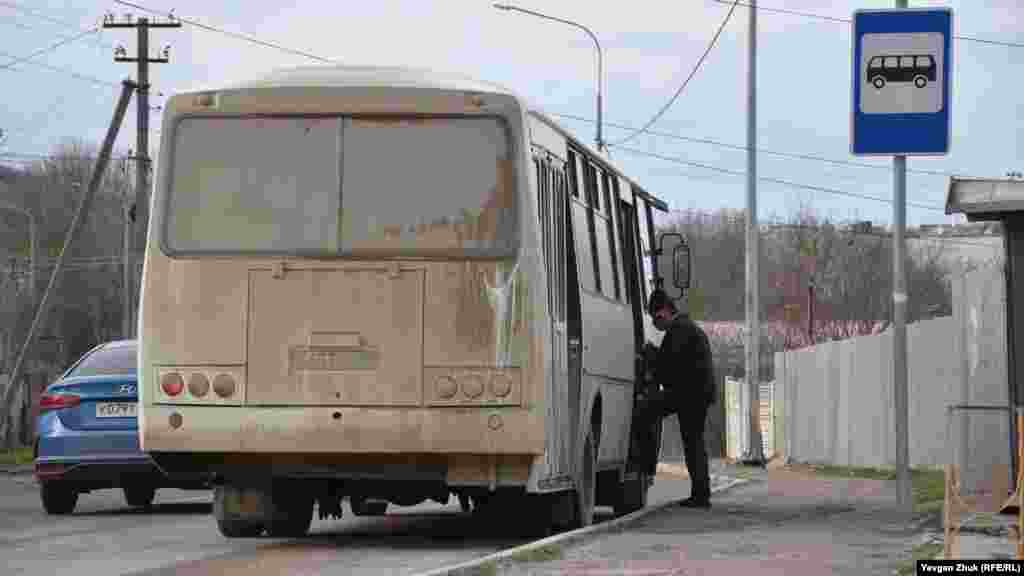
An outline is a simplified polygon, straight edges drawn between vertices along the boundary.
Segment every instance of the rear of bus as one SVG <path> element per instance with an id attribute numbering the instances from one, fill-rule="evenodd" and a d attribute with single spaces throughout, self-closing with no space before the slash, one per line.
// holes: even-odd
<path id="1" fill-rule="evenodd" d="M 414 504 L 426 498 L 443 499 L 457 487 L 523 486 L 544 448 L 542 349 L 536 343 L 542 323 L 530 320 L 545 310 L 526 262 L 535 258 L 535 230 L 527 225 L 524 114 L 517 98 L 497 91 L 397 72 L 342 69 L 300 69 L 243 87 L 175 95 L 166 105 L 145 262 L 140 319 L 140 433 L 142 445 L 165 470 L 209 473 L 226 486 L 260 485 L 284 479 L 307 482 L 298 490 Z"/>

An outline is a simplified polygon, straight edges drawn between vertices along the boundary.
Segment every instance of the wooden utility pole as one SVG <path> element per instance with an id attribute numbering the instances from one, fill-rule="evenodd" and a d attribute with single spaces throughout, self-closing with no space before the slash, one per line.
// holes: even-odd
<path id="1" fill-rule="evenodd" d="M 11 405 L 16 387 L 20 385 L 23 366 L 36 334 L 46 315 L 48 301 L 58 281 L 71 247 L 84 223 L 94 196 L 102 181 L 115 141 L 132 93 L 136 86 L 133 82 L 126 80 L 122 82 L 122 90 L 98 158 L 92 172 L 91 179 L 67 232 L 65 241 L 48 284 L 36 309 L 34 318 L 11 373 L 11 377 L 0 404 L 0 438 L 5 439 L 8 448 L 16 437 L 12 432 Z"/>
<path id="2" fill-rule="evenodd" d="M 131 15 L 125 15 L 123 21 L 118 21 L 114 15 L 108 13 L 104 19 L 103 28 L 134 28 L 137 32 L 137 57 L 127 57 L 127 51 L 120 45 L 115 51 L 115 62 L 137 62 L 137 139 L 136 154 L 132 159 L 136 160 L 136 193 L 135 204 L 130 212 L 135 226 L 134 244 L 140 248 L 145 246 L 149 215 L 149 201 L 147 181 L 150 165 L 148 139 L 150 106 L 149 101 L 149 63 L 169 63 L 169 46 L 165 46 L 159 57 L 149 57 L 149 30 L 155 28 L 179 28 L 182 24 L 171 15 L 166 21 L 151 21 L 147 18 L 134 19 Z M 132 282 L 124 287 L 132 302 L 136 301 L 135 296 L 139 282 L 134 272 L 135 267 L 130 255 L 125 257 L 125 264 L 133 273 L 124 277 Z M 131 333 L 123 334 L 124 339 L 132 337 L 136 329 L 135 322 L 128 320 Z M 133 313 L 136 307 L 132 305 L 130 309 Z M 129 253 L 130 245 L 125 252 Z"/>

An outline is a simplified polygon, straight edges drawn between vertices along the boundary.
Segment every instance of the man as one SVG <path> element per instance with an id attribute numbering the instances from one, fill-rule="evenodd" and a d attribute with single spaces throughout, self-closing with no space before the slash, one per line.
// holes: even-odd
<path id="1" fill-rule="evenodd" d="M 655 328 L 665 333 L 654 362 L 652 379 L 665 390 L 662 394 L 655 393 L 649 399 L 649 405 L 645 411 L 652 420 L 675 413 L 678 419 L 685 455 L 685 461 L 691 481 L 691 496 L 679 504 L 685 507 L 710 508 L 710 489 L 709 466 L 703 434 L 709 406 L 715 403 L 715 388 L 712 356 L 708 339 L 703 330 L 685 314 L 678 311 L 674 303 L 662 289 L 652 292 L 648 308 Z"/>

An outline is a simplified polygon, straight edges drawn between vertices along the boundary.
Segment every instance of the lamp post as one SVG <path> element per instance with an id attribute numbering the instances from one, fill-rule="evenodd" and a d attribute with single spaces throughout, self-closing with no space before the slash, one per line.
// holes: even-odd
<path id="1" fill-rule="evenodd" d="M 582 30 L 593 40 L 597 50 L 597 60 L 598 72 L 596 102 L 597 109 L 596 138 L 596 144 L 598 151 L 604 151 L 605 145 L 602 135 L 602 97 L 603 75 L 603 56 L 601 47 L 595 34 L 588 28 L 578 23 L 572 21 L 551 16 L 530 10 L 513 6 L 508 4 L 498 3 L 494 3 L 493 7 L 506 11 L 515 11 L 573 26 Z"/>

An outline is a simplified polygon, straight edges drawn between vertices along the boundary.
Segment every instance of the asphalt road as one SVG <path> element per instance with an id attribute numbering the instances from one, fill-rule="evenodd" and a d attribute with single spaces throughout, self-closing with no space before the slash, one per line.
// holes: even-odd
<path id="1" fill-rule="evenodd" d="M 486 526 L 460 511 L 454 496 L 447 506 L 428 504 L 407 508 L 391 507 L 387 516 L 371 518 L 354 517 L 346 506 L 342 520 L 314 520 L 310 537 L 293 540 L 260 538 L 228 540 L 220 535 L 211 514 L 211 493 L 204 491 L 158 490 L 154 507 L 147 511 L 128 508 L 120 490 L 98 491 L 81 496 L 73 516 L 51 517 L 43 512 L 32 476 L 0 476 L 0 555 L 3 559 L 4 574 L 74 574 L 78 576 L 125 574 L 229 575 L 285 574 L 414 574 L 477 558 L 524 543 L 527 539 L 503 533 L 502 526 Z M 660 476 L 650 491 L 650 504 L 688 496 L 688 480 Z M 598 521 L 609 519 L 611 513 L 599 513 Z"/>

